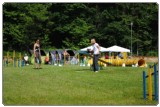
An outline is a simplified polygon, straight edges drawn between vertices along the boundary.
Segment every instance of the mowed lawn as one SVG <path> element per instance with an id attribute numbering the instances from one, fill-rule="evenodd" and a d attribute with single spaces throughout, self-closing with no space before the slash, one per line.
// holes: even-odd
<path id="1" fill-rule="evenodd" d="M 3 83 L 2 88 L 3 97 L 2 98 L 4 105 L 93 105 L 91 106 L 98 105 L 156 105 L 159 103 L 155 101 L 144 100 L 143 97 L 142 78 L 142 74 L 143 70 L 147 70 L 147 68 L 121 67 L 104 67 L 101 71 L 97 73 L 91 72 L 90 67 L 81 67 L 77 65 L 68 65 L 60 67 L 52 65 L 43 65 L 41 69 L 33 69 L 33 65 L 30 65 L 23 68 L 15 68 L 11 66 L 9 67 L 3 67 L 2 74 L 3 74 L 2 83 Z"/>

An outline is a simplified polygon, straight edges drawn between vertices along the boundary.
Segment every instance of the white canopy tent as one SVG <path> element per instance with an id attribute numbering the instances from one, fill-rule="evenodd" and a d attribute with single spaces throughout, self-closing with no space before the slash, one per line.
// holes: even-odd
<path id="1" fill-rule="evenodd" d="M 89 49 L 93 50 L 93 46 L 88 46 L 90 47 L 87 47 L 79 50 L 82 51 L 87 51 L 87 49 Z M 100 45 L 100 51 L 103 52 L 107 52 L 107 48 L 101 47 Z"/>
<path id="2" fill-rule="evenodd" d="M 119 46 L 113 45 L 115 46 L 112 46 L 106 49 L 107 52 L 130 52 L 130 50 Z"/>

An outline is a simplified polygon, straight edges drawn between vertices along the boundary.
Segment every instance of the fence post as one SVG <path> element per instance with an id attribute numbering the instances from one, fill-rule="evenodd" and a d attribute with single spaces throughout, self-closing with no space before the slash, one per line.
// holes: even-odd
<path id="1" fill-rule="evenodd" d="M 143 71 L 143 96 L 145 100 L 146 98 L 146 73 L 147 72 Z"/>
<path id="2" fill-rule="evenodd" d="M 157 84 L 157 73 L 156 64 L 154 64 L 154 88 L 155 100 L 159 101 L 158 100 L 158 92 L 157 87 L 158 89 Z"/>

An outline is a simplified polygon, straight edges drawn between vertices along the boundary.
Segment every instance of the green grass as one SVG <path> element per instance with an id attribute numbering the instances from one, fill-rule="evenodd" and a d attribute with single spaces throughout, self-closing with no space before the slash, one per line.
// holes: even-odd
<path id="1" fill-rule="evenodd" d="M 3 91 L 3 104 L 6 105 L 156 105 L 159 103 L 155 101 L 143 100 L 142 79 L 142 71 L 148 68 L 140 68 L 124 67 L 126 68 L 118 67 L 107 67 L 103 68 L 100 72 L 96 73 L 90 71 L 89 67 L 81 67 L 76 65 L 74 66 L 65 66 L 61 67 L 49 65 L 42 65 L 43 69 L 33 69 L 33 65 L 22 68 L 15 68 L 11 66 L 9 67 L 3 67 L 3 87 L 2 85 Z"/>

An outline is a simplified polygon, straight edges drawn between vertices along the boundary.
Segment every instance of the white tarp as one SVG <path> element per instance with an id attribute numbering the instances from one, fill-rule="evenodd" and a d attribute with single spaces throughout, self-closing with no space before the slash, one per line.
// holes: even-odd
<path id="1" fill-rule="evenodd" d="M 130 52 L 130 50 L 119 46 L 113 45 L 115 46 L 112 46 L 106 49 L 107 52 Z"/>
<path id="2" fill-rule="evenodd" d="M 79 50 L 82 51 L 87 51 L 87 49 L 89 49 L 93 50 L 93 46 L 88 46 L 90 47 L 87 47 Z M 100 51 L 103 52 L 107 52 L 107 50 L 105 49 L 108 49 L 100 46 Z"/>

